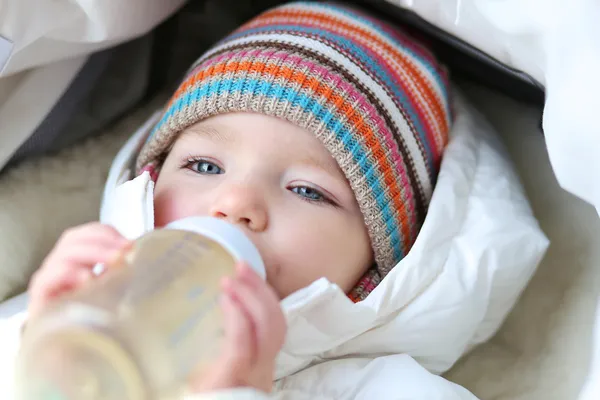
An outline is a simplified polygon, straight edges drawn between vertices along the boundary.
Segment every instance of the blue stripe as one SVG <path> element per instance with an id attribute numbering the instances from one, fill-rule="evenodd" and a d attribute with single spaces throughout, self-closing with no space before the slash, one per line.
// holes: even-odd
<path id="1" fill-rule="evenodd" d="M 337 12 L 351 19 L 355 19 L 368 26 L 386 38 L 397 46 L 402 49 L 413 57 L 418 59 L 424 64 L 423 67 L 429 71 L 439 87 L 442 93 L 442 100 L 449 99 L 447 86 L 436 69 L 436 65 L 424 58 L 382 29 L 380 25 L 367 19 L 363 16 L 354 12 L 350 9 L 344 7 L 340 7 L 334 4 L 324 3 L 296 2 L 284 7 L 295 6 L 303 6 L 316 7 Z M 245 31 L 231 35 L 223 39 L 220 43 L 228 41 L 235 37 L 245 36 L 245 32 L 250 32 L 251 30 Z M 446 112 L 450 115 L 450 107 L 448 101 L 442 101 Z M 406 40 L 412 40 L 408 36 Z M 290 26 L 296 28 L 295 24 Z"/>
<path id="2" fill-rule="evenodd" d="M 425 68 L 432 74 L 433 78 L 439 86 L 442 91 L 443 98 L 448 98 L 447 88 L 436 69 L 435 64 L 429 61 L 413 51 L 413 50 L 407 47 L 400 41 L 392 36 L 382 28 L 382 26 L 366 18 L 362 15 L 354 11 L 350 8 L 344 7 L 329 3 L 321 3 L 297 2 L 296 4 L 303 6 L 309 6 L 316 7 L 337 12 L 351 19 L 357 20 L 373 29 L 412 56 L 418 59 L 423 63 Z M 411 40 L 408 36 L 407 40 Z M 399 31 L 404 32 L 399 29 Z"/>
<path id="3" fill-rule="evenodd" d="M 325 3 L 320 3 L 318 4 L 312 3 L 312 6 L 317 6 L 321 8 L 331 10 L 339 13 L 351 19 L 355 19 L 368 26 L 402 49 L 413 57 L 418 59 L 423 63 L 425 68 L 429 71 L 440 88 L 442 92 L 443 99 L 448 99 L 448 94 L 446 84 L 444 83 L 436 69 L 435 65 L 415 52 L 410 48 L 405 46 L 402 42 L 392 36 L 379 25 L 350 9 L 337 6 L 333 4 Z M 445 112 L 450 112 L 448 103 L 444 101 L 444 106 L 447 108 Z M 311 5 L 311 3 L 306 2 L 302 2 L 300 4 Z M 411 40 L 409 37 L 407 40 Z"/>
<path id="4" fill-rule="evenodd" d="M 307 112 L 312 113 L 318 121 L 327 125 L 329 130 L 335 130 L 336 138 L 344 145 L 345 151 L 352 155 L 354 161 L 365 176 L 370 176 L 377 171 L 375 166 L 371 163 L 363 146 L 352 139 L 352 135 L 344 126 L 343 122 L 319 103 L 316 99 L 290 88 L 260 80 L 240 78 L 235 78 L 210 82 L 195 89 L 178 98 L 169 108 L 155 128 L 151 136 L 164 124 L 179 111 L 191 106 L 202 99 L 214 96 L 232 95 L 238 93 L 242 95 L 250 93 L 280 100 L 290 101 L 292 106 L 300 106 Z M 395 259 L 400 260 L 403 256 L 401 236 L 397 219 L 393 218 L 389 206 L 385 200 L 385 190 L 378 179 L 370 179 L 369 182 L 373 191 L 373 196 L 377 201 L 377 206 L 381 210 L 386 226 L 386 232 L 390 237 Z"/>
<path id="5" fill-rule="evenodd" d="M 414 125 L 424 147 L 426 161 L 431 175 L 435 169 L 435 165 L 430 141 L 427 139 L 421 118 L 419 118 L 413 104 L 407 97 L 406 93 L 400 89 L 398 85 L 393 82 L 390 76 L 382 67 L 382 66 L 354 42 L 343 36 L 334 34 L 317 28 L 308 28 L 291 25 L 270 25 L 268 26 L 246 30 L 235 35 L 230 36 L 232 39 L 250 34 L 266 33 L 273 30 L 284 30 L 290 32 L 300 32 L 309 35 L 317 35 L 326 39 L 351 52 L 354 56 L 358 58 L 360 65 L 370 68 L 374 75 L 382 79 L 387 86 L 394 94 L 399 101 L 404 110 L 406 111 Z"/>

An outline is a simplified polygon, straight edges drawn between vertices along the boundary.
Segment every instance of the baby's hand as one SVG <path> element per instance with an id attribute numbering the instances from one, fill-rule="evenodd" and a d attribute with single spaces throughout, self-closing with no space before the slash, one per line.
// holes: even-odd
<path id="1" fill-rule="evenodd" d="M 222 305 L 225 322 L 225 338 L 221 357 L 210 371 L 192 379 L 191 390 L 196 393 L 241 387 L 252 387 L 268 393 L 272 387 L 274 375 L 275 359 L 284 343 L 286 331 L 286 322 L 275 291 L 252 270 L 243 263 L 237 266 L 236 276 L 223 280 L 223 290 Z"/>
<path id="2" fill-rule="evenodd" d="M 29 291 L 30 296 L 29 311 L 29 318 L 35 318 L 49 301 L 62 294 L 77 288 L 84 284 L 93 278 L 93 267 L 98 263 L 109 263 L 116 260 L 123 252 L 131 246 L 132 242 L 126 239 L 116 230 L 112 227 L 95 222 L 66 230 L 53 249 L 46 258 L 40 268 L 34 275 L 30 282 Z"/>

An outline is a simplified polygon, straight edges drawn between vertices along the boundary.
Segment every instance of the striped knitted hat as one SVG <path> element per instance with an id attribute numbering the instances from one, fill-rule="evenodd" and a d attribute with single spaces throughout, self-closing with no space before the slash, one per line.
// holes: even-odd
<path id="1" fill-rule="evenodd" d="M 191 68 L 170 101 L 139 156 L 137 166 L 139 171 L 148 166 L 155 168 L 181 131 L 192 125 L 213 115 L 234 112 L 254 112 L 282 118 L 314 134 L 335 158 L 354 192 L 370 236 L 376 264 L 357 285 L 351 296 L 355 300 L 363 299 L 408 252 L 415 240 L 429 204 L 451 122 L 448 81 L 445 71 L 427 49 L 396 27 L 347 6 L 327 3 L 296 2 L 269 10 L 239 28 L 204 54 Z"/>

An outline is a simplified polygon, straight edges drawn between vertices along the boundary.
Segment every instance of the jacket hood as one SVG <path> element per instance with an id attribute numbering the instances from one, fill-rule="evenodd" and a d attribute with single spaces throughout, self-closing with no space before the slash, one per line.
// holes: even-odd
<path id="1" fill-rule="evenodd" d="M 500 325 L 534 272 L 548 246 L 548 240 L 540 229 L 503 147 L 484 118 L 456 90 L 454 104 L 456 118 L 427 216 L 417 239 L 411 250 L 370 294 L 365 300 L 354 304 L 340 288 L 323 278 L 281 301 L 288 323 L 288 337 L 278 359 L 276 378 L 282 378 L 309 366 L 328 360 L 351 356 L 372 357 L 393 354 L 407 354 L 431 372 L 441 373 L 447 370 L 469 349 L 491 337 Z M 115 159 L 106 184 L 100 221 L 114 226 L 125 236 L 133 239 L 153 229 L 153 183 L 147 172 L 133 179 L 135 157 L 159 114 L 155 114 L 123 147 Z"/>

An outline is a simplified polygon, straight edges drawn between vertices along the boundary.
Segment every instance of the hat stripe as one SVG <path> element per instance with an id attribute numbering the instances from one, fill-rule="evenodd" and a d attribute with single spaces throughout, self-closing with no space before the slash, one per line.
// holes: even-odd
<path id="1" fill-rule="evenodd" d="M 296 3 L 281 6 L 268 11 L 237 29 L 222 42 L 228 41 L 247 29 L 265 25 L 267 20 L 278 15 L 292 18 L 302 15 L 306 22 L 312 22 L 312 18 L 318 18 L 322 21 L 326 21 L 332 24 L 343 22 L 345 27 L 351 26 L 362 31 L 361 33 L 371 36 L 375 35 L 378 39 L 387 43 L 393 51 L 403 51 L 419 62 L 428 74 L 428 78 L 436 82 L 435 87 L 442 102 L 448 95 L 446 88 L 447 83 L 440 74 L 437 62 L 432 53 L 413 39 L 404 34 L 401 30 L 391 28 L 383 21 L 377 20 L 358 10 L 337 4 L 310 2 L 294 2 Z"/>
<path id="2" fill-rule="evenodd" d="M 343 121 L 339 120 L 332 112 L 328 110 L 315 99 L 298 92 L 292 93 L 287 87 L 255 79 L 241 79 L 233 78 L 213 81 L 190 91 L 180 98 L 170 107 L 161 120 L 158 125 L 163 125 L 175 114 L 191 106 L 192 101 L 200 101 L 200 99 L 224 94 L 220 92 L 224 86 L 235 90 L 244 95 L 250 87 L 255 87 L 253 94 L 281 100 L 291 101 L 293 105 L 301 106 L 307 112 L 312 113 L 319 122 L 328 122 L 332 125 L 340 125 L 341 129 L 336 134 L 337 139 L 344 145 L 346 152 L 354 151 L 352 155 L 354 160 L 359 166 L 363 174 L 368 174 L 374 171 L 389 171 L 392 167 L 384 157 L 380 157 L 374 162 L 380 166 L 376 168 L 368 156 L 369 152 L 360 144 L 352 150 L 346 138 L 353 136 L 343 125 Z M 394 257 L 404 257 L 404 240 L 400 240 L 402 236 L 397 228 L 407 225 L 408 220 L 392 216 L 392 212 L 383 200 L 387 189 L 382 186 L 382 182 L 392 181 L 383 176 L 372 181 L 373 193 L 379 209 L 383 216 L 394 252 Z"/>
<path id="3" fill-rule="evenodd" d="M 405 52 L 423 64 L 424 71 L 428 72 L 428 78 L 436 82 L 436 91 L 439 91 L 439 96 L 442 103 L 448 106 L 447 111 L 450 111 L 449 104 L 444 100 L 448 98 L 447 82 L 446 77 L 440 74 L 440 65 L 430 50 L 396 27 L 392 28 L 389 24 L 384 21 L 377 19 L 358 9 L 354 9 L 341 5 L 334 5 L 326 3 L 312 3 L 308 2 L 303 4 L 302 8 L 318 10 L 320 9 L 324 10 L 339 17 L 343 15 L 348 23 L 372 30 L 373 34 L 377 34 L 381 39 L 386 41 L 398 50 Z M 296 7 L 293 5 L 285 5 L 280 8 L 291 8 Z"/>
<path id="4" fill-rule="evenodd" d="M 437 141 L 439 146 L 443 147 L 445 143 L 443 139 L 439 137 L 439 133 L 448 130 L 449 121 L 445 108 L 441 85 L 430 82 L 440 78 L 439 73 L 431 74 L 427 68 L 421 68 L 426 61 L 405 50 L 397 41 L 385 35 L 383 31 L 371 29 L 367 26 L 360 26 L 356 21 L 348 22 L 345 14 L 336 15 L 336 19 L 323 17 L 321 13 L 304 11 L 291 13 L 281 12 L 272 16 L 269 20 L 271 24 L 282 23 L 299 26 L 318 28 L 342 34 L 357 43 L 362 45 L 365 51 L 375 55 L 379 60 L 385 60 L 394 77 L 410 75 L 404 82 L 418 87 L 409 88 L 408 93 L 419 95 L 426 94 L 422 100 L 430 107 L 425 107 L 425 112 L 432 112 L 435 123 L 439 125 L 436 135 L 441 141 Z"/>
<path id="5" fill-rule="evenodd" d="M 420 118 L 408 96 L 407 92 L 395 86 L 393 81 L 387 73 L 375 59 L 347 39 L 343 37 L 325 32 L 319 29 L 306 28 L 295 26 L 278 26 L 270 26 L 266 31 L 274 33 L 279 30 L 287 32 L 293 31 L 299 33 L 303 33 L 309 36 L 313 35 L 326 38 L 330 41 L 339 45 L 338 50 L 346 48 L 351 50 L 359 60 L 360 65 L 367 65 L 372 71 L 373 75 L 378 77 L 385 82 L 387 88 L 391 90 L 400 103 L 399 106 L 405 109 L 411 120 L 415 126 L 420 138 L 420 143 L 424 146 L 428 170 L 431 176 L 437 164 L 436 160 L 440 157 L 439 151 L 430 145 L 430 138 L 434 135 L 424 127 Z M 251 33 L 257 34 L 260 33 L 265 33 L 265 29 L 259 29 Z"/>
<path id="6" fill-rule="evenodd" d="M 427 168 L 424 151 L 420 145 L 417 134 L 410 134 L 416 130 L 412 120 L 405 115 L 405 111 L 397 106 L 390 93 L 375 81 L 373 77 L 342 54 L 338 53 L 336 49 L 328 48 L 328 53 L 321 56 L 334 62 L 353 76 L 357 82 L 362 82 L 364 87 L 374 94 L 374 98 L 381 103 L 392 118 L 391 119 L 397 125 L 395 131 L 401 136 L 400 141 L 406 144 L 409 153 L 413 155 L 414 167 L 421 185 L 425 200 L 431 196 L 433 181 Z M 255 46 L 259 44 L 270 45 L 274 47 L 284 45 L 298 47 L 297 51 L 301 52 L 305 49 L 309 49 L 313 52 L 319 54 L 318 49 L 322 47 L 322 43 L 314 39 L 295 35 L 279 34 L 275 36 L 270 34 L 264 34 L 246 38 L 240 38 L 222 47 L 213 50 L 201 61 L 203 65 L 211 55 L 221 55 L 221 52 L 245 46 Z M 279 42 L 273 42 L 276 37 Z M 423 202 L 427 206 L 428 200 Z"/>
<path id="7" fill-rule="evenodd" d="M 418 67 L 419 71 L 423 72 L 428 81 L 432 81 L 436 84 L 433 86 L 438 96 L 440 103 L 444 106 L 445 117 L 450 125 L 452 121 L 452 112 L 449 100 L 450 95 L 449 90 L 449 78 L 446 69 L 435 58 L 432 52 L 425 46 L 421 42 L 416 40 L 403 31 L 393 27 L 383 21 L 379 21 L 365 13 L 344 7 L 340 7 L 339 12 L 347 14 L 349 16 L 356 15 L 356 19 L 366 24 L 374 30 L 384 36 L 389 40 L 391 45 L 399 51 L 404 52 L 425 65 Z M 328 7 L 327 3 L 321 5 Z"/>
<path id="8" fill-rule="evenodd" d="M 428 141 L 437 144 L 432 150 L 434 160 L 440 159 L 442 149 L 448 140 L 442 133 L 447 131 L 449 122 L 438 95 L 435 90 L 436 85 L 432 85 L 419 73 L 415 63 L 419 61 L 412 59 L 408 54 L 394 53 L 395 47 L 381 41 L 369 33 L 371 31 L 357 31 L 351 26 L 338 29 L 343 30 L 344 38 L 348 37 L 355 43 L 361 45 L 364 52 L 377 61 L 380 66 L 386 70 L 388 76 L 394 81 L 395 85 L 386 85 L 390 90 L 400 87 L 410 100 L 410 104 L 415 106 L 415 111 L 423 121 L 427 122 L 424 126 Z M 283 15 L 269 22 L 275 23 L 285 21 L 295 27 L 301 27 L 313 29 L 330 29 L 331 20 L 323 18 L 319 19 L 317 15 L 298 16 L 296 12 L 293 16 Z M 318 26 L 323 21 L 328 26 Z M 307 25 L 307 18 L 310 18 L 310 25 Z M 358 64 L 362 64 L 365 60 L 359 60 Z M 375 72 L 373 76 L 382 76 Z M 389 54 L 397 56 L 390 58 Z M 352 33 L 347 31 L 353 29 Z M 386 55 L 385 59 L 381 54 Z"/>
<path id="9" fill-rule="evenodd" d="M 314 7 L 307 6 L 300 9 L 280 8 L 267 13 L 263 17 L 248 25 L 246 29 L 270 26 L 283 23 L 290 26 L 301 26 L 321 29 L 341 34 L 350 38 L 357 43 L 362 43 L 364 48 L 386 64 L 391 64 L 389 69 L 394 72 L 391 76 L 407 73 L 414 79 L 405 79 L 406 83 L 419 85 L 419 87 L 408 88 L 407 92 L 419 96 L 423 93 L 428 93 L 422 100 L 430 106 L 425 108 L 425 112 L 431 112 L 435 123 L 439 125 L 436 134 L 438 145 L 441 149 L 445 144 L 445 138 L 440 137 L 440 133 L 448 130 L 449 120 L 445 109 L 443 88 L 440 84 L 428 85 L 431 80 L 441 79 L 438 72 L 431 66 L 435 73 L 427 73 L 428 68 L 420 68 L 426 65 L 427 61 L 404 48 L 397 40 L 387 35 L 384 31 L 365 24 L 359 24 L 357 18 L 349 19 L 348 13 L 344 13 L 343 9 L 332 9 L 329 13 L 335 17 L 324 16 L 321 5 L 315 4 Z M 384 61 L 379 55 L 387 55 Z M 427 76 L 421 76 L 423 71 Z M 389 58 L 389 54 L 396 56 Z M 377 45 L 377 49 L 371 48 Z"/>
<path id="10" fill-rule="evenodd" d="M 446 83 L 439 70 L 432 54 L 412 39 L 403 34 L 400 30 L 393 30 L 381 23 L 375 24 L 357 11 L 351 11 L 343 7 L 335 7 L 325 4 L 312 3 L 302 7 L 286 6 L 275 9 L 252 21 L 241 29 L 245 30 L 270 25 L 297 25 L 318 27 L 324 30 L 339 33 L 343 35 L 351 33 L 353 39 L 362 41 L 369 47 L 369 41 L 376 41 L 392 54 L 397 55 L 401 54 L 412 61 L 418 63 L 413 73 L 425 73 L 428 80 L 437 83 L 431 88 L 436 92 L 438 101 L 443 105 L 450 106 L 443 101 L 448 96 L 445 87 Z"/>
<path id="11" fill-rule="evenodd" d="M 279 7 L 292 9 L 296 7 L 310 9 L 340 16 L 341 15 L 345 16 L 347 21 L 357 24 L 362 24 L 375 31 L 379 31 L 381 34 L 393 39 L 400 35 L 403 38 L 402 45 L 417 51 L 418 55 L 428 62 L 434 72 L 437 68 L 438 63 L 431 51 L 409 36 L 396 26 L 391 25 L 385 21 L 377 18 L 366 12 L 358 8 L 352 8 L 341 4 L 337 4 L 322 2 L 296 2 L 283 5 Z M 270 11 L 275 11 L 275 8 Z"/>

